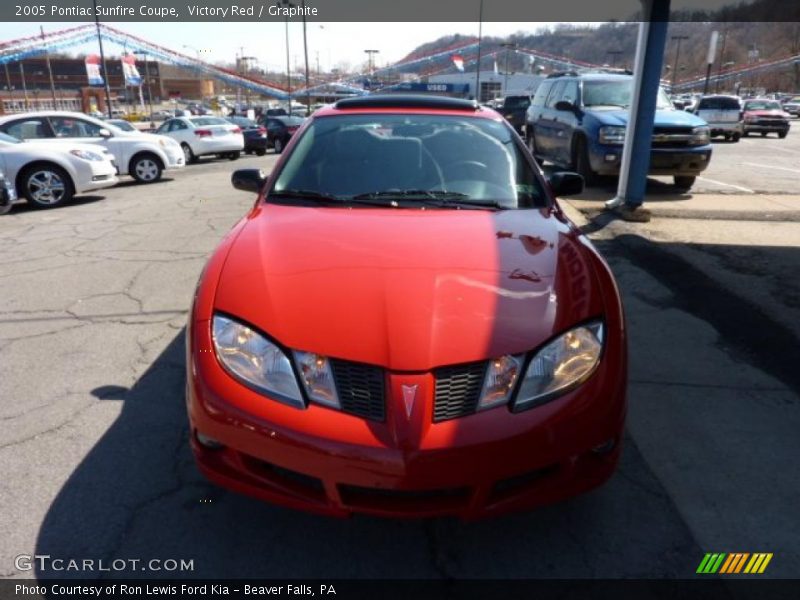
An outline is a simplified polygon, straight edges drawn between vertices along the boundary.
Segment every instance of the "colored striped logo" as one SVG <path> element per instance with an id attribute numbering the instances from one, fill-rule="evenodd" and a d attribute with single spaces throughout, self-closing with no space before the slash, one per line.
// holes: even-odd
<path id="1" fill-rule="evenodd" d="M 706 553 L 696 571 L 699 574 L 759 574 L 764 573 L 773 556 L 773 553 Z"/>

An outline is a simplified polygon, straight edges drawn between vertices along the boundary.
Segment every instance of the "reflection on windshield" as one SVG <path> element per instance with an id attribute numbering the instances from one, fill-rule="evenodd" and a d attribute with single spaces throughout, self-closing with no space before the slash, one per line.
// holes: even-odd
<path id="1" fill-rule="evenodd" d="M 485 118 L 426 115 L 363 115 L 326 116 L 316 119 L 306 131 L 282 170 L 269 196 L 279 200 L 283 190 L 286 197 L 299 198 L 297 192 L 302 190 L 302 197 L 343 201 L 383 201 L 383 205 L 402 206 L 413 204 L 440 207 L 469 205 L 502 208 L 537 207 L 546 205 L 545 196 L 531 166 L 504 123 Z"/>
<path id="2" fill-rule="evenodd" d="M 780 105 L 776 102 L 748 102 L 745 106 L 745 110 L 779 110 L 781 109 Z"/>
<path id="3" fill-rule="evenodd" d="M 583 106 L 609 106 L 626 108 L 630 106 L 633 88 L 633 80 L 622 80 L 620 81 L 584 81 L 583 86 Z M 657 99 L 657 109 L 673 108 L 663 89 L 659 88 Z"/>

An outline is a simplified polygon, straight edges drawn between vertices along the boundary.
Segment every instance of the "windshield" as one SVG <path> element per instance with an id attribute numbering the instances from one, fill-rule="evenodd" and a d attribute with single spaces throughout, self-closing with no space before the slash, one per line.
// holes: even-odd
<path id="1" fill-rule="evenodd" d="M 744 109 L 749 111 L 752 110 L 781 110 L 781 107 L 779 103 L 775 101 L 750 101 L 745 103 Z"/>
<path id="2" fill-rule="evenodd" d="M 128 122 L 123 120 L 111 120 L 107 122 L 121 130 L 130 132 L 131 131 L 137 131 L 135 127 Z"/>
<path id="3" fill-rule="evenodd" d="M 530 99 L 526 96 L 510 96 L 505 98 L 503 108 L 506 110 L 511 110 L 526 109 L 530 104 Z"/>
<path id="4" fill-rule="evenodd" d="M 442 208 L 449 203 L 460 208 L 487 206 L 498 208 L 522 208 L 547 206 L 547 200 L 536 175 L 509 127 L 501 122 L 482 118 L 432 115 L 360 114 L 317 118 L 305 131 L 277 179 L 267 198 L 280 201 L 282 197 L 306 198 L 324 196 L 327 201 L 345 204 L 354 200 L 381 200 L 397 206 L 422 202 Z"/>
<path id="5" fill-rule="evenodd" d="M 0 142 L 4 143 L 17 144 L 22 143 L 20 142 L 22 141 L 17 138 L 7 134 L 0 132 Z"/>
<path id="6" fill-rule="evenodd" d="M 606 106 L 625 108 L 630 107 L 633 88 L 633 80 L 587 80 L 583 82 L 583 106 L 590 107 Z M 669 109 L 673 106 L 663 89 L 659 87 L 656 109 Z"/>

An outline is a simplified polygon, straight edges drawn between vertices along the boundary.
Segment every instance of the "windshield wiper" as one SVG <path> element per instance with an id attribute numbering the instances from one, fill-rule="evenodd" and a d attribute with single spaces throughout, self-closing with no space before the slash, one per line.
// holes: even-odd
<path id="1" fill-rule="evenodd" d="M 506 208 L 495 201 L 489 200 L 471 200 L 469 195 L 458 192 L 442 190 L 412 190 L 389 190 L 359 194 L 353 197 L 352 201 L 360 201 L 372 199 L 392 199 L 392 206 L 399 206 L 398 201 L 411 201 L 428 206 L 440 208 L 472 209 L 493 208 L 501 209 Z"/>
<path id="2" fill-rule="evenodd" d="M 584 104 L 585 107 L 608 106 L 614 107 L 618 107 L 623 109 L 627 109 L 630 105 L 628 104 L 624 104 L 605 102 L 600 102 L 596 103 Z"/>
<path id="3" fill-rule="evenodd" d="M 269 195 L 270 198 L 281 198 L 310 200 L 320 204 L 331 205 L 344 206 L 348 204 L 358 204 L 368 206 L 377 206 L 381 207 L 390 206 L 396 206 L 396 203 L 392 203 L 389 199 L 376 198 L 372 199 L 368 198 L 352 198 L 345 196 L 338 196 L 313 190 L 293 189 L 284 189 L 286 190 L 276 191 Z"/>

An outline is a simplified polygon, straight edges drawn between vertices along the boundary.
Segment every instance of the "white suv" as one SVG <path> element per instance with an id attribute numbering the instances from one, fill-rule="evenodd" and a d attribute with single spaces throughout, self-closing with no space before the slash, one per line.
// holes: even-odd
<path id="1" fill-rule="evenodd" d="M 43 111 L 39 112 L 11 115 L 0 118 L 0 131 L 22 140 L 33 142 L 93 143 L 103 146 L 109 150 L 113 156 L 120 174 L 127 173 L 140 183 L 150 183 L 160 179 L 164 170 L 181 168 L 185 166 L 184 155 L 179 144 L 169 137 L 157 135 L 142 135 L 137 132 L 126 132 L 109 123 L 80 113 L 60 111 Z"/>

